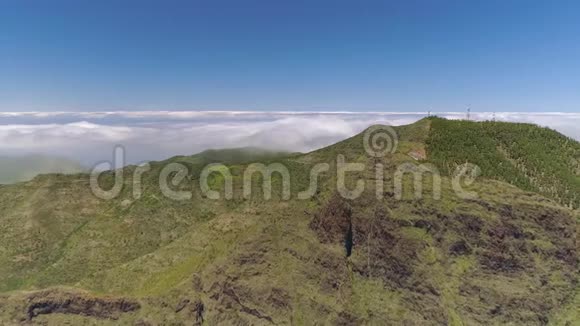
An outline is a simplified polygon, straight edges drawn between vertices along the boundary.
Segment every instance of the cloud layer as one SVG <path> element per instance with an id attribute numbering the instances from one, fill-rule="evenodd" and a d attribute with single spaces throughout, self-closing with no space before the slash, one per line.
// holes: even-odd
<path id="1" fill-rule="evenodd" d="M 380 123 L 399 125 L 411 123 L 425 116 L 425 113 L 385 112 L 248 112 L 229 111 L 206 112 L 147 111 L 136 112 L 0 112 L 0 155 L 24 155 L 30 153 L 61 156 L 79 161 L 86 165 L 92 165 L 99 161 L 111 160 L 114 145 L 123 145 L 126 150 L 128 164 L 151 160 L 160 160 L 176 155 L 187 155 L 211 148 L 226 148 L 246 146 L 256 146 L 274 149 L 305 152 L 331 144 L 358 133 L 370 125 Z M 528 122 L 550 127 L 580 141 L 580 113 L 495 113 L 496 119 L 501 121 Z M 472 113 L 472 120 L 491 120 L 494 113 Z M 445 112 L 436 115 L 452 119 L 465 118 L 465 113 Z"/>

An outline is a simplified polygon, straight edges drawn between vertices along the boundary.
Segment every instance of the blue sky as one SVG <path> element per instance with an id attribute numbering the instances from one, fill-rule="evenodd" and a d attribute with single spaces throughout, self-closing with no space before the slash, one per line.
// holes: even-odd
<path id="1" fill-rule="evenodd" d="M 462 111 L 469 104 L 474 111 L 547 111 L 580 112 L 580 2 L 574 1 L 298 1 L 225 1 L 221 0 L 201 1 L 58 1 L 0 0 L 0 111 L 202 110 L 395 111 Z"/>

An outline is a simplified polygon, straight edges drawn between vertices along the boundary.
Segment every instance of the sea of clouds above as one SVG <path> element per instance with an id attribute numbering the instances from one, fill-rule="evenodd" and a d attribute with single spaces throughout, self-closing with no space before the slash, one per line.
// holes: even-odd
<path id="1" fill-rule="evenodd" d="M 177 155 L 188 155 L 212 148 L 228 148 L 252 146 L 278 150 L 306 152 L 334 143 L 356 134 L 373 124 L 401 125 L 411 123 L 424 117 L 426 113 L 368 112 L 251 112 L 229 111 L 152 111 L 138 112 L 0 112 L 0 156 L 21 156 L 31 154 L 38 154 L 62 157 L 75 160 L 88 167 L 102 161 L 111 160 L 114 147 L 119 144 L 125 148 L 126 158 L 125 164 L 134 164 L 154 160 L 161 160 Z M 496 121 L 527 122 L 549 127 L 580 141 L 580 113 L 506 113 L 495 113 Z M 447 112 L 436 115 L 451 119 L 465 119 L 465 113 Z M 491 120 L 494 113 L 472 113 L 471 118 L 475 120 Z"/>

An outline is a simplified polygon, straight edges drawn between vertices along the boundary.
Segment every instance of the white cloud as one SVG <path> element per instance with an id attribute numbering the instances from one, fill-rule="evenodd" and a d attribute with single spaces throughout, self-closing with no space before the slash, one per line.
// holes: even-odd
<path id="1" fill-rule="evenodd" d="M 378 123 L 397 125 L 411 123 L 425 116 L 425 113 L 391 112 L 251 112 L 231 111 L 209 112 L 200 111 L 194 112 L 148 111 L 144 112 L 28 112 L 0 113 L 0 155 L 20 155 L 34 153 L 62 156 L 78 160 L 87 165 L 111 158 L 113 147 L 119 143 L 126 148 L 128 163 L 135 163 L 147 160 L 159 160 L 176 155 L 188 155 L 210 148 L 219 148 L 247 146 L 256 146 L 284 150 L 305 152 L 328 145 L 358 133 L 370 125 Z M 496 113 L 496 120 L 527 122 L 548 126 L 580 141 L 580 113 Z M 491 119 L 494 113 L 472 113 L 472 118 L 479 120 Z M 437 115 L 449 118 L 465 118 L 465 113 L 445 112 Z"/>

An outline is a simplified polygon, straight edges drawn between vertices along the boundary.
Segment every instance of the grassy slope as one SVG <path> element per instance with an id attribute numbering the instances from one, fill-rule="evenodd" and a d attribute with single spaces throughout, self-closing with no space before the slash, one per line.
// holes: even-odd
<path id="1" fill-rule="evenodd" d="M 480 166 L 484 177 L 493 178 L 513 184 L 522 189 L 541 193 L 556 200 L 563 205 L 575 208 L 580 207 L 580 143 L 553 130 L 523 123 L 455 121 L 433 118 L 431 135 L 427 142 L 429 155 L 429 159 L 438 165 L 448 175 L 454 172 L 457 165 L 467 162 Z"/>
<path id="2" fill-rule="evenodd" d="M 97 201 L 88 191 L 86 176 L 41 176 L 28 183 L 0 187 L 0 287 L 8 296 L 0 301 L 0 318 L 17 322 L 23 318 L 29 290 L 60 286 L 86 289 L 100 296 L 137 298 L 143 307 L 138 311 L 119 315 L 120 320 L 98 319 L 73 315 L 53 314 L 33 318 L 34 322 L 132 324 L 136 321 L 175 323 L 194 321 L 189 304 L 178 312 L 181 302 L 202 300 L 206 308 L 205 319 L 211 324 L 255 323 L 311 324 L 315 323 L 355 323 L 468 324 L 487 323 L 542 324 L 547 320 L 570 319 L 575 310 L 570 302 L 562 314 L 554 315 L 558 306 L 569 301 L 573 293 L 577 270 L 574 240 L 575 222 L 571 211 L 552 201 L 501 182 L 483 181 L 471 186 L 481 194 L 478 200 L 463 200 L 453 196 L 449 180 L 444 177 L 442 200 L 374 198 L 372 170 L 352 175 L 366 179 L 370 186 L 358 201 L 339 203 L 351 207 L 355 245 L 352 256 L 346 259 L 341 236 L 345 232 L 336 222 L 342 215 L 333 215 L 324 231 L 312 227 L 311 222 L 333 210 L 333 178 L 330 172 L 321 179 L 322 189 L 312 200 L 265 201 L 258 196 L 248 200 L 241 198 L 240 176 L 244 163 L 232 161 L 236 187 L 236 199 L 226 202 L 203 199 L 195 185 L 196 177 L 207 160 L 193 157 L 176 157 L 171 161 L 188 163 L 192 179 L 179 186 L 194 191 L 193 201 L 175 202 L 164 198 L 155 185 L 162 163 L 153 164 L 153 170 L 144 176 L 145 194 L 138 200 L 132 200 L 129 186 L 120 198 L 110 202 Z M 291 168 L 293 194 L 308 187 L 308 167 L 319 162 L 334 163 L 337 154 L 344 154 L 348 161 L 369 162 L 362 148 L 362 136 L 358 135 L 333 146 L 301 156 L 270 159 L 283 162 Z M 415 162 L 407 153 L 424 148 L 433 120 L 423 120 L 416 124 L 398 128 L 400 140 L 399 151 L 381 161 L 391 173 L 400 162 Z M 454 251 L 458 244 L 464 244 L 466 251 Z M 128 186 L 132 168 L 126 168 Z"/>

